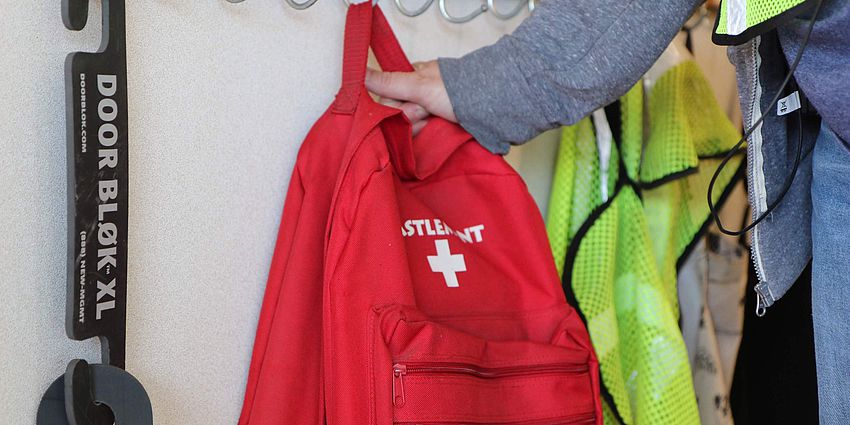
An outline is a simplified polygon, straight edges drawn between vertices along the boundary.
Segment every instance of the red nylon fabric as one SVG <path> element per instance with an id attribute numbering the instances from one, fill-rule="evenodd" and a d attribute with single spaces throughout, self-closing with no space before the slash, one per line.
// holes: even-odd
<path id="1" fill-rule="evenodd" d="M 597 361 L 582 321 L 564 299 L 540 214 L 520 177 L 501 157 L 490 154 L 456 124 L 435 118 L 413 139 L 409 122 L 399 110 L 375 103 L 363 86 L 369 46 L 385 71 L 412 71 L 380 9 L 367 3 L 350 6 L 347 18 L 342 86 L 335 102 L 311 129 L 300 150 L 287 197 L 259 322 L 240 425 L 345 425 L 409 423 L 461 424 L 602 424 Z"/>

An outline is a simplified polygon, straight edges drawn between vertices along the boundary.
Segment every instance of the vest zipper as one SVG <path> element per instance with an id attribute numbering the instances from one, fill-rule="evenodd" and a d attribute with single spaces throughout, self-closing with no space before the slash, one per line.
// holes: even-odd
<path id="1" fill-rule="evenodd" d="M 406 401 L 404 386 L 404 377 L 410 374 L 456 374 L 470 376 L 482 379 L 495 379 L 508 377 L 544 374 L 573 374 L 586 373 L 590 370 L 587 364 L 569 364 L 569 363 L 498 368 L 484 368 L 469 364 L 457 363 L 418 363 L 402 364 L 398 363 L 393 366 L 393 406 L 398 407 L 403 407 Z"/>

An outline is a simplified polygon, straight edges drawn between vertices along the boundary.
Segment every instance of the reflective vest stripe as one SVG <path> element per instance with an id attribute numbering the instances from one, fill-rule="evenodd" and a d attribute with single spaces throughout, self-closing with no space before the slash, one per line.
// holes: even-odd
<path id="1" fill-rule="evenodd" d="M 747 28 L 747 0 L 729 0 L 727 3 L 728 12 L 726 33 L 730 35 L 738 35 L 744 32 Z"/>

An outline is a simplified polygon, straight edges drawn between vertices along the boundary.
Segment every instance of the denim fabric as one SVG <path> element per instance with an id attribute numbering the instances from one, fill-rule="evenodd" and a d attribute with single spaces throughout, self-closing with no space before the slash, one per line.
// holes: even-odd
<path id="1" fill-rule="evenodd" d="M 850 340 L 850 154 L 850 146 L 824 124 L 815 146 L 813 161 L 812 197 L 813 209 L 812 227 L 813 241 L 813 259 L 812 302 L 819 399 L 820 423 L 824 425 L 845 425 L 850 423 Z"/>

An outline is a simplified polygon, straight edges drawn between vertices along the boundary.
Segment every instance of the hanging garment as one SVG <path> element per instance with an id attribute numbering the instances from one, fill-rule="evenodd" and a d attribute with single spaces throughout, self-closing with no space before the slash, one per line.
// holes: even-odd
<path id="1" fill-rule="evenodd" d="M 734 422 L 729 400 L 734 370 L 742 335 L 745 293 L 747 278 L 748 250 L 735 240 L 711 231 L 702 238 L 679 271 L 678 282 L 681 316 L 680 322 L 684 340 L 689 354 L 701 425 L 730 425 Z"/>
<path id="2" fill-rule="evenodd" d="M 684 61 L 660 77 L 648 99 L 648 137 L 644 147 L 644 92 L 639 84 L 615 104 L 606 108 L 606 116 L 614 137 L 606 179 L 599 177 L 603 174 L 593 123 L 588 119 L 564 129 L 549 212 L 548 230 L 555 258 L 560 259 L 565 292 L 586 323 L 601 366 L 606 423 L 645 424 L 689 424 L 700 423 L 687 354 L 678 325 L 678 303 L 676 287 L 676 266 L 693 248 L 699 235 L 707 228 L 709 213 L 705 200 L 708 183 L 721 157 L 737 142 L 739 136 L 717 104 L 706 81 L 695 64 Z M 718 180 L 718 188 L 728 188 L 738 175 L 741 159 L 738 155 Z M 713 198 L 720 205 L 729 191 L 718 191 Z M 608 200 L 603 197 L 602 181 L 607 181 Z"/>
<path id="3" fill-rule="evenodd" d="M 757 317 L 755 309 L 745 308 L 744 331 L 731 390 L 731 405 L 736 425 L 797 425 L 822 423 L 819 419 L 819 407 L 812 309 L 812 268 L 810 264 L 784 297 L 783 302 L 777 303 L 765 317 Z M 753 265 L 750 261 L 746 305 L 751 306 L 756 303 L 757 293 L 751 289 L 759 282 Z"/>
<path id="4" fill-rule="evenodd" d="M 649 130 L 640 172 L 644 207 L 660 276 L 674 306 L 685 296 L 678 292 L 677 274 L 696 245 L 702 242 L 709 226 L 709 213 L 705 197 L 711 176 L 728 149 L 739 140 L 740 135 L 718 104 L 712 90 L 695 62 L 685 62 L 665 72 L 648 97 Z M 720 415 L 721 423 L 732 423 L 728 405 L 728 392 L 740 335 L 742 315 L 740 302 L 746 275 L 746 258 L 733 242 L 730 248 L 727 240 L 711 239 L 705 259 L 712 264 L 706 277 L 713 285 L 703 287 L 713 298 L 704 299 L 705 292 L 687 293 L 707 302 L 720 300 L 717 304 L 693 303 L 679 306 L 681 328 L 688 353 L 701 422 L 705 425 L 713 423 L 710 419 Z M 692 336 L 689 318 L 709 315 L 709 311 L 717 312 L 719 322 L 715 323 L 709 316 L 698 344 L 689 345 Z M 724 206 L 740 175 L 727 174 L 719 186 L 716 201 Z M 743 158 L 738 157 L 730 166 L 732 170 L 740 167 Z M 720 358 L 726 358 L 728 367 L 724 368 Z M 714 374 L 719 370 L 726 372 L 726 376 Z M 717 367 L 713 367 L 709 359 L 716 360 Z M 695 355 L 698 345 L 701 355 Z M 718 338 L 724 342 L 721 349 Z"/>
<path id="5" fill-rule="evenodd" d="M 342 89 L 328 112 L 315 125 L 299 153 L 263 307 L 240 425 L 287 424 L 497 423 L 501 424 L 602 423 L 597 362 L 586 331 L 575 311 L 566 303 L 548 246 L 543 222 L 520 176 L 500 157 L 489 153 L 458 125 L 435 118 L 413 139 L 409 122 L 399 110 L 378 104 L 367 93 L 363 84 L 370 44 L 384 71 L 412 71 L 379 8 L 366 3 L 351 6 L 347 16 Z"/>

